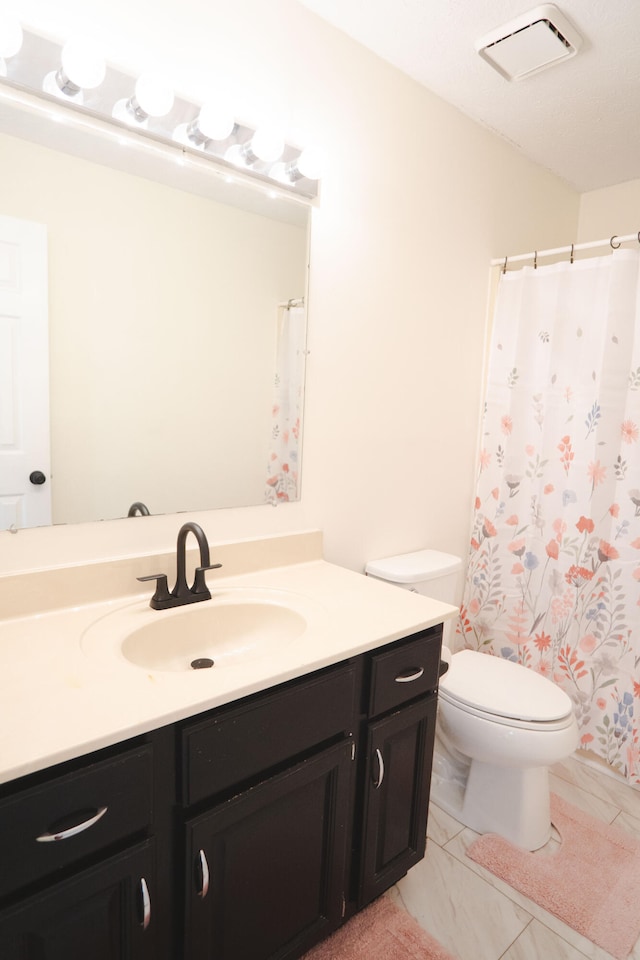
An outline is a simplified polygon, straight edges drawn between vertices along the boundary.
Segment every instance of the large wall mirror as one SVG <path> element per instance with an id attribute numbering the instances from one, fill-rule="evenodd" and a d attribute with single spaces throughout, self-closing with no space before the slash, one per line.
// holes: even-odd
<path id="1" fill-rule="evenodd" d="M 212 177 L 192 177 L 172 160 L 152 159 L 150 175 L 137 151 L 84 134 L 77 136 L 58 123 L 0 104 L 0 215 L 47 226 L 52 523 L 73 523 L 126 516 L 131 503 L 142 500 L 153 514 L 263 503 L 273 429 L 274 375 L 283 302 L 307 300 L 309 207 L 282 197 L 275 197 Z"/>

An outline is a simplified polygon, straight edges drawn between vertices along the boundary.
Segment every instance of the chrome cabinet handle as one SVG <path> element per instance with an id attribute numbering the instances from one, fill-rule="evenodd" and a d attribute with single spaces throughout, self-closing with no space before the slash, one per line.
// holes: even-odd
<path id="1" fill-rule="evenodd" d="M 412 682 L 420 678 L 424 673 L 424 667 L 422 667 L 413 673 L 409 674 L 400 674 L 395 677 L 395 682 L 401 683 L 405 683 Z"/>
<path id="2" fill-rule="evenodd" d="M 90 828 L 100 820 L 108 810 L 108 806 L 103 806 L 91 817 L 66 829 L 44 833 L 36 838 L 36 842 L 47 842 L 65 840 Z"/>
<path id="3" fill-rule="evenodd" d="M 205 899 L 209 889 L 209 883 L 210 877 L 207 859 L 203 849 L 199 849 L 199 860 L 202 879 L 201 882 L 201 888 L 197 895 Z"/>
<path id="4" fill-rule="evenodd" d="M 381 752 L 379 748 L 376 748 L 375 754 L 378 766 L 378 773 L 377 777 L 374 781 L 374 788 L 378 790 L 383 781 L 385 773 L 385 769 L 383 757 Z"/>
<path id="5" fill-rule="evenodd" d="M 142 900 L 142 918 L 141 925 L 144 931 L 148 928 L 151 920 L 151 901 L 147 884 L 145 878 L 141 876 L 140 883 L 140 889 Z"/>

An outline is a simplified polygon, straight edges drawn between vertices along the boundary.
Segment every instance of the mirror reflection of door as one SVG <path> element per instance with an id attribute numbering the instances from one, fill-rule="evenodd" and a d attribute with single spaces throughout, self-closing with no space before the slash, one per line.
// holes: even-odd
<path id="1" fill-rule="evenodd" d="M 48 311 L 47 304 L 47 232 L 43 225 L 0 215 L 0 529 L 39 526 L 51 523 L 51 490 L 50 467 Z"/>

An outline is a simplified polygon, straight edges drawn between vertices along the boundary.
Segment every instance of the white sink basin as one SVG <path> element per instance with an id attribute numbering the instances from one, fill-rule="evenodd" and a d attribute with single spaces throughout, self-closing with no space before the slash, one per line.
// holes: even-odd
<path id="1" fill-rule="evenodd" d="M 231 588 L 213 593 L 211 600 L 160 611 L 151 609 L 146 601 L 137 601 L 108 614 L 90 626 L 82 635 L 81 646 L 86 655 L 113 661 L 114 656 L 149 671 L 194 671 L 205 674 L 208 669 L 235 665 L 274 653 L 301 637 L 307 628 L 309 609 L 304 598 L 283 591 L 240 588 Z"/>

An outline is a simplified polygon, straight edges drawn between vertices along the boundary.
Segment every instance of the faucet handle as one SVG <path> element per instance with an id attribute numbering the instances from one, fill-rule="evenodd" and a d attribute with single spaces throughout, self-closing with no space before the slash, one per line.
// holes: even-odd
<path id="1" fill-rule="evenodd" d="M 195 577 L 193 585 L 191 588 L 191 593 L 199 595 L 202 594 L 206 594 L 210 599 L 210 592 L 207 587 L 206 580 L 204 575 L 206 571 L 220 568 L 223 564 L 217 563 L 204 566 L 200 566 L 195 569 Z"/>
<path id="2" fill-rule="evenodd" d="M 141 582 L 152 581 L 156 580 L 156 590 L 151 599 L 150 606 L 155 609 L 158 609 L 160 605 L 165 605 L 167 600 L 171 600 L 171 595 L 168 588 L 168 584 L 167 575 L 163 573 L 156 574 L 137 577 L 137 580 Z"/>

